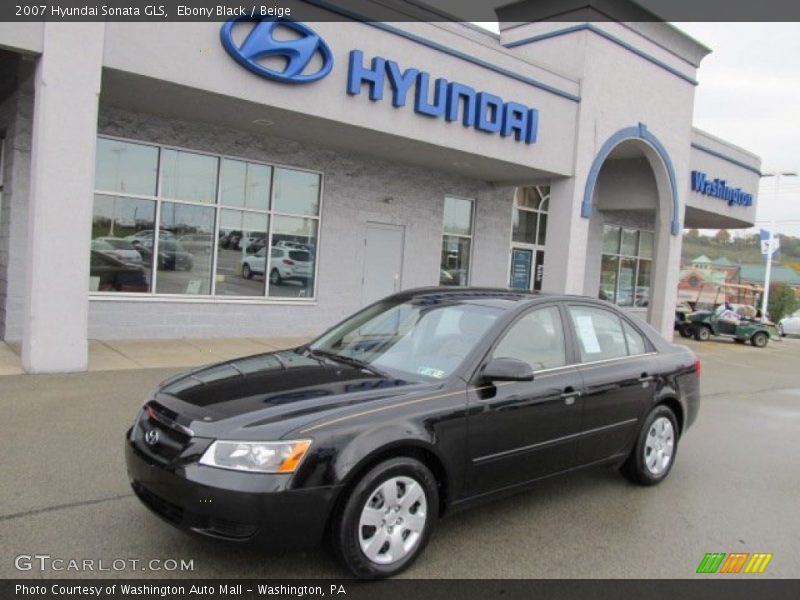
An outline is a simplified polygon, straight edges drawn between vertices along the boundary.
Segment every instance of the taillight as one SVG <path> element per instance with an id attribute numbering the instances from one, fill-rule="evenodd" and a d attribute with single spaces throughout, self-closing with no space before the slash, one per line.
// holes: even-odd
<path id="1" fill-rule="evenodd" d="M 694 363 L 694 372 L 699 376 L 701 375 L 702 371 L 702 364 L 700 360 L 696 359 Z"/>
<path id="2" fill-rule="evenodd" d="M 292 266 L 296 263 L 292 260 L 288 259 L 283 259 L 282 262 L 284 264 Z"/>

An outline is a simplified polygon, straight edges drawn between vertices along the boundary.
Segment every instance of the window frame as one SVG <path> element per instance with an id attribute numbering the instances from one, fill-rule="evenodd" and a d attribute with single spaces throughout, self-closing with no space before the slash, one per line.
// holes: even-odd
<path id="1" fill-rule="evenodd" d="M 438 285 L 442 287 L 441 280 L 441 272 L 442 268 L 441 261 L 442 247 L 446 236 L 469 240 L 470 246 L 468 256 L 469 264 L 464 285 L 448 286 L 446 287 L 469 287 L 471 284 L 474 249 L 475 227 L 476 229 L 477 204 L 476 199 L 447 193 L 444 195 L 442 209 L 441 242 L 439 246 L 439 268 Z M 445 219 L 444 212 L 448 198 L 470 202 L 470 235 L 450 233 L 445 229 Z"/>
<path id="2" fill-rule="evenodd" d="M 613 223 L 603 223 L 603 229 L 601 239 L 600 270 L 600 286 L 602 286 L 602 262 L 605 257 L 613 257 L 617 260 L 615 273 L 614 294 L 613 300 L 607 300 L 612 304 L 622 308 L 636 310 L 648 310 L 650 302 L 645 306 L 636 306 L 636 290 L 639 280 L 641 261 L 650 261 L 650 276 L 651 282 L 647 289 L 652 290 L 652 278 L 655 259 L 655 247 L 656 243 L 654 230 L 634 227 Z M 635 261 L 633 281 L 633 296 L 631 305 L 619 305 L 620 277 L 623 259 L 631 259 Z M 603 247 L 606 228 L 614 228 L 619 230 L 617 252 L 608 252 Z M 622 249 L 625 230 L 634 231 L 636 235 L 636 255 L 623 253 Z M 641 232 L 652 234 L 653 247 L 651 257 L 642 256 L 641 249 Z"/>
<path id="3" fill-rule="evenodd" d="M 153 233 L 161 228 L 161 210 L 163 201 L 188 206 L 209 207 L 214 210 L 214 219 L 210 289 L 208 294 L 173 294 L 156 292 L 158 264 L 152 264 L 150 292 L 89 292 L 89 300 L 97 300 L 201 303 L 219 302 L 245 304 L 316 304 L 318 300 L 319 272 L 319 258 L 321 253 L 322 223 L 324 206 L 325 174 L 321 171 L 280 163 L 253 159 L 237 155 L 218 153 L 139 139 L 103 134 L 97 134 L 98 139 L 150 146 L 158 148 L 158 158 L 155 196 L 127 193 L 93 188 L 93 195 L 155 201 Z M 306 297 L 269 296 L 269 282 L 265 282 L 264 295 L 254 296 L 216 295 L 216 274 L 221 214 L 223 209 L 267 215 L 268 223 L 267 240 L 271 248 L 274 218 L 281 216 L 316 220 L 314 283 L 313 295 Z M 162 166 L 163 150 L 172 150 L 217 158 L 215 198 L 213 204 L 162 197 L 163 181 L 163 170 Z M 271 167 L 269 202 L 266 210 L 255 209 L 225 205 L 221 202 L 222 163 L 226 159 Z M 317 215 L 305 215 L 273 211 L 275 191 L 274 179 L 276 170 L 281 168 L 315 174 L 319 177 L 319 209 Z M 157 256 L 160 236 L 155 235 L 153 254 Z"/>

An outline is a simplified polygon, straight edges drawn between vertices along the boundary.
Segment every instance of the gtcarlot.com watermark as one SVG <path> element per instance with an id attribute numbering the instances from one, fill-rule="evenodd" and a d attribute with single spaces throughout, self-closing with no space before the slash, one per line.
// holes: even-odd
<path id="1" fill-rule="evenodd" d="M 164 559 L 158 558 L 144 560 L 133 558 L 115 558 L 111 559 L 99 558 L 75 558 L 55 557 L 48 554 L 20 554 L 15 557 L 14 562 L 15 568 L 20 571 L 29 571 L 36 570 L 44 572 L 102 572 L 147 571 L 159 572 L 170 571 L 194 571 L 194 559 L 189 560 L 168 558 Z"/>

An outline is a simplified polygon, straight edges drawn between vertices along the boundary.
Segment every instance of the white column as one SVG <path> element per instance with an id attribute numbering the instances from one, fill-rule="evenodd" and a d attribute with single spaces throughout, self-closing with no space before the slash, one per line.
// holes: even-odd
<path id="1" fill-rule="evenodd" d="M 29 372 L 61 372 L 86 370 L 88 355 L 87 331 L 89 263 L 98 103 L 101 79 L 105 23 L 48 23 L 44 23 L 43 52 L 36 66 L 26 269 L 27 275 L 22 346 L 22 366 Z"/>
<path id="2" fill-rule="evenodd" d="M 542 290 L 546 292 L 577 294 L 584 294 L 584 282 L 590 219 L 580 217 L 580 206 L 583 190 L 576 185 L 576 177 L 551 180 L 546 241 Z"/>

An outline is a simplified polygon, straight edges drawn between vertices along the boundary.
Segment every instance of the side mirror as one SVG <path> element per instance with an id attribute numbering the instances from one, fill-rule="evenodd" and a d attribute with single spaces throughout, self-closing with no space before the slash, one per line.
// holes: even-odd
<path id="1" fill-rule="evenodd" d="M 482 376 L 485 381 L 532 381 L 534 377 L 532 367 L 527 363 L 518 359 L 508 358 L 497 358 L 490 361 L 483 370 Z"/>

